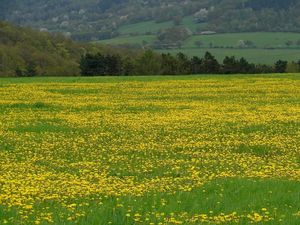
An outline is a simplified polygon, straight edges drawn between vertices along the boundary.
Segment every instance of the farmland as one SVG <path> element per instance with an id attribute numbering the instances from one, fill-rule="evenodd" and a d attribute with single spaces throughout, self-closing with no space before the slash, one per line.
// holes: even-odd
<path id="1" fill-rule="evenodd" d="M 300 141 L 299 137 L 300 89 L 300 74 L 283 74 L 279 75 L 185 76 L 113 77 L 89 78 L 9 78 L 0 80 L 0 224 L 21 225 L 42 224 L 69 225 L 73 224 L 86 225 L 124 225 L 141 224 L 145 225 L 200 224 L 247 224 L 251 223 L 296 225 L 300 224 Z"/>
<path id="2" fill-rule="evenodd" d="M 156 50 L 159 52 L 168 52 L 175 54 L 182 52 L 189 56 L 203 56 L 206 51 L 213 53 L 217 58 L 218 60 L 222 61 L 225 56 L 229 56 L 244 57 L 251 62 L 258 63 L 272 64 L 279 59 L 291 61 L 298 61 L 300 58 L 299 48 L 300 38 L 300 34 L 296 33 L 264 32 L 251 32 L 249 33 L 231 33 L 208 35 L 193 35 L 184 41 L 181 48 Z M 155 26 L 155 22 L 144 22 L 146 23 L 125 26 L 120 29 L 121 36 L 111 39 L 99 41 L 97 43 L 116 45 L 123 45 L 127 44 L 135 46 L 152 45 L 155 41 L 157 37 L 153 34 L 145 35 L 146 31 L 154 33 L 161 29 L 169 28 L 170 23 L 162 23 Z M 239 46 L 240 40 L 251 42 L 252 46 L 245 48 Z M 183 22 L 186 27 L 193 31 L 192 24 L 184 20 Z M 195 45 L 196 41 L 201 42 L 201 46 Z M 134 34 L 134 36 L 130 36 L 130 34 Z"/>

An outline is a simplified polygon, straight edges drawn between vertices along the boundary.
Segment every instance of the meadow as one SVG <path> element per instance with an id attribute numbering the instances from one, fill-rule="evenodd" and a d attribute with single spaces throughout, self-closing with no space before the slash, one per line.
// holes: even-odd
<path id="1" fill-rule="evenodd" d="M 300 74 L 264 75 L 173 76 L 72 78 L 6 78 L 0 80 L 0 224 L 19 225 L 47 224 L 64 225 L 117 225 L 230 224 L 274 224 L 300 225 L 300 88 Z"/>
<path id="2" fill-rule="evenodd" d="M 122 35 L 130 34 L 131 33 L 144 34 L 148 32 L 152 32 L 153 33 L 158 31 L 162 29 L 166 29 L 174 26 L 174 22 L 173 21 L 169 21 L 163 22 L 158 23 L 154 21 L 148 21 L 144 22 L 140 22 L 133 24 L 125 25 L 121 26 L 118 30 L 118 32 Z M 193 17 L 191 16 L 187 16 L 186 18 L 185 16 L 180 24 L 186 27 L 192 31 L 197 31 L 197 29 L 205 26 L 205 23 L 199 24 L 195 23 Z"/>
<path id="3" fill-rule="evenodd" d="M 290 62 L 294 61 L 297 62 L 300 58 L 299 48 L 300 38 L 300 34 L 296 33 L 264 32 L 251 32 L 247 33 L 229 33 L 209 35 L 193 35 L 183 42 L 182 47 L 180 48 L 157 50 L 157 52 L 168 52 L 174 54 L 181 52 L 189 56 L 197 56 L 202 57 L 207 50 L 215 55 L 220 62 L 227 56 L 245 57 L 249 61 L 255 63 L 273 64 L 278 60 L 286 60 Z M 154 43 L 156 39 L 155 33 L 161 29 L 171 28 L 172 22 L 156 23 L 152 21 L 148 22 L 133 24 L 121 27 L 119 31 L 121 35 L 116 38 L 98 41 L 96 43 L 115 45 L 127 45 L 139 46 L 150 45 Z M 194 24 L 186 19 L 182 22 L 184 26 L 194 31 L 193 27 L 198 24 Z M 244 48 L 239 46 L 240 40 L 249 41 L 254 45 Z M 199 47 L 195 43 L 199 41 L 203 44 Z M 147 34 L 147 31 L 154 33 L 152 34 Z M 129 34 L 135 34 L 133 36 Z M 287 43 L 291 43 L 288 46 Z"/>

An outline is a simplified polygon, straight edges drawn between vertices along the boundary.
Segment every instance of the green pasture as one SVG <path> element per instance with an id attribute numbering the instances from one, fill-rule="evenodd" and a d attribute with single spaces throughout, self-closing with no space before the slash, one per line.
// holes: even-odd
<path id="1" fill-rule="evenodd" d="M 170 28 L 174 26 L 174 22 L 170 21 L 158 23 L 154 21 L 145 21 L 147 22 L 143 22 L 127 25 L 122 26 L 117 30 L 122 34 L 120 35 L 132 34 L 145 35 L 145 33 L 149 32 L 154 33 L 158 32 L 160 30 Z M 204 23 L 200 24 L 195 23 L 192 16 L 188 16 L 190 17 L 185 17 L 183 18 L 181 26 L 187 27 L 189 29 L 194 32 L 201 28 L 205 26 L 205 24 Z"/>
<path id="2" fill-rule="evenodd" d="M 252 48 L 266 49 L 270 49 L 275 48 L 273 49 L 288 48 L 300 48 L 300 34 L 296 33 L 262 32 L 255 32 L 251 33 L 232 33 L 224 34 L 206 35 L 202 35 L 194 36 L 190 38 L 184 43 L 183 48 L 195 48 L 195 41 L 201 41 L 204 45 L 201 47 L 207 48 L 211 46 L 218 47 L 231 48 L 235 48 L 239 47 L 240 41 L 251 41 L 253 45 Z M 288 42 L 292 42 L 290 46 L 286 46 Z M 299 40 L 299 46 L 297 43 Z"/>
<path id="3" fill-rule="evenodd" d="M 215 55 L 219 60 L 223 60 L 227 56 L 243 57 L 253 63 L 272 64 L 278 60 L 298 61 L 300 58 L 300 34 L 294 33 L 276 33 L 259 32 L 255 33 L 234 33 L 226 34 L 204 35 L 195 35 L 189 38 L 185 41 L 180 49 L 171 49 L 157 50 L 158 52 L 162 52 L 176 54 L 179 52 L 183 52 L 189 56 L 203 56 L 206 51 L 208 51 Z M 121 45 L 128 44 L 141 46 L 139 47 L 150 45 L 155 42 L 155 35 L 139 35 L 133 36 L 124 35 L 111 39 L 96 42 L 99 43 L 113 45 Z M 239 45 L 241 41 L 250 42 L 254 45 L 242 48 Z M 196 46 L 196 41 L 201 42 L 201 46 Z M 152 25 L 144 25 L 144 30 Z M 140 29 L 134 25 L 130 25 L 135 28 L 131 29 Z"/>

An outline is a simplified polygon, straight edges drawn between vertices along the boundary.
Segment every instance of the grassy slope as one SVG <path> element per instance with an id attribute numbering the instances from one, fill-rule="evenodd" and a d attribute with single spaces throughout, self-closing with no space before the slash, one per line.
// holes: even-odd
<path id="1" fill-rule="evenodd" d="M 0 21 L 0 76 L 15 76 L 15 70 L 18 68 L 24 71 L 30 62 L 34 62 L 36 65 L 37 72 L 46 76 L 60 76 L 58 75 L 70 76 L 79 75 L 80 73 L 79 65 L 80 57 L 87 52 L 94 53 L 98 52 L 109 53 L 118 53 L 124 55 L 131 55 L 135 53 L 133 51 L 107 47 L 100 45 L 96 45 L 88 43 L 83 43 L 75 42 L 60 35 L 54 35 L 44 32 L 39 32 L 32 29 L 20 27 L 4 22 Z"/>
<path id="2" fill-rule="evenodd" d="M 12 182 L 19 184 L 15 190 L 17 194 L 13 198 L 17 198 L 40 193 L 32 185 L 50 182 L 45 196 L 55 193 L 61 180 L 75 174 L 75 183 L 69 181 L 58 194 L 61 198 L 44 203 L 39 202 L 34 205 L 34 212 L 29 219 L 35 221 L 35 214 L 44 225 L 48 225 L 46 221 L 47 215 L 41 216 L 40 212 L 53 214 L 54 225 L 73 225 L 73 215 L 85 211 L 85 215 L 77 220 L 79 225 L 130 225 L 135 224 L 134 220 L 139 218 L 145 222 L 137 224 L 149 225 L 145 218 L 157 224 L 164 218 L 173 218 L 179 221 L 186 217 L 203 214 L 214 219 L 222 213 L 230 215 L 235 212 L 239 215 L 245 215 L 238 224 L 249 224 L 249 216 L 255 217 L 254 213 L 275 219 L 261 224 L 270 224 L 299 225 L 300 217 L 295 215 L 300 209 L 300 200 L 299 179 L 288 179 L 288 172 L 297 171 L 300 165 L 296 158 L 299 151 L 296 138 L 299 120 L 296 116 L 300 96 L 297 88 L 300 78 L 300 74 L 269 75 L 199 76 L 174 76 L 65 78 L 28 78 L 16 79 L 6 78 L 0 80 L 0 92 L 2 96 L 0 103 L 0 126 L 0 153 L 2 157 L 0 175 L 2 185 L 6 184 L 8 178 L 2 175 L 9 169 L 14 176 Z M 103 169 L 102 165 L 109 166 L 109 177 L 121 180 L 129 174 L 143 180 L 152 176 L 177 178 L 194 176 L 188 171 L 192 166 L 203 173 L 209 172 L 218 173 L 225 172 L 224 178 L 217 178 L 189 191 L 153 192 L 139 197 L 127 196 L 113 197 L 106 194 L 73 199 L 64 194 L 68 187 L 74 187 L 75 193 L 81 190 L 86 178 L 95 176 Z M 16 225 L 21 217 L 13 210 L 8 212 L 6 208 L 0 206 L 0 224 Z M 27 193 L 18 193 L 23 184 L 19 183 L 16 172 L 29 176 L 24 181 L 29 188 Z M 267 173 L 269 178 L 262 176 L 258 173 L 251 178 L 245 176 L 242 168 Z M 152 173 L 143 171 L 143 165 L 154 165 Z M 156 120 L 175 125 L 170 128 L 156 124 Z M 66 201 L 68 206 L 76 203 L 76 207 L 65 208 L 60 205 L 60 201 Z M 266 147 L 250 148 L 258 142 Z M 211 147 L 192 147 L 203 143 Z M 80 172 L 83 168 L 87 174 L 81 177 Z M 19 166 L 20 171 L 12 169 L 15 164 Z M 274 168 L 274 172 L 264 167 L 268 165 Z M 28 183 L 37 175 L 39 180 Z M 45 172 L 46 180 L 39 181 Z M 173 174 L 174 167 L 178 169 L 177 173 Z M 94 126 L 100 121 L 102 126 Z M 182 130 L 172 131 L 182 126 Z M 188 185 L 191 179 L 183 182 Z M 239 146 L 236 150 L 230 146 Z M 232 221 L 225 224 L 237 224 Z M 141 153 L 137 150 L 146 148 Z M 77 176 L 83 179 L 78 182 Z M 80 184 L 77 190 L 76 181 Z"/>
<path id="3" fill-rule="evenodd" d="M 100 41 L 101 44 L 117 45 L 128 44 L 137 44 L 142 45 L 143 43 L 143 41 L 147 41 L 149 43 L 153 42 L 155 40 L 155 36 L 153 35 L 141 35 L 137 36 L 124 36 L 120 38 L 117 38 Z"/>
<path id="4" fill-rule="evenodd" d="M 259 63 L 266 63 L 271 64 L 280 59 L 291 61 L 298 61 L 300 58 L 300 52 L 298 48 L 283 48 L 285 42 L 289 40 L 298 40 L 299 34 L 286 34 L 278 33 L 274 34 L 270 33 L 250 33 L 246 34 L 223 34 L 208 36 L 194 36 L 187 40 L 181 49 L 163 50 L 158 50 L 158 52 L 169 52 L 173 54 L 180 52 L 182 52 L 190 56 L 203 56 L 206 51 L 213 53 L 220 61 L 226 56 L 244 57 L 252 62 Z M 109 40 L 101 41 L 99 43 L 116 45 L 129 44 L 142 44 L 144 40 L 150 43 L 156 38 L 153 36 L 142 35 L 144 36 L 125 37 L 121 37 Z M 246 40 L 251 40 L 257 44 L 257 48 L 245 49 L 240 49 L 236 48 L 236 42 L 246 37 L 250 37 Z M 194 44 L 195 40 L 201 40 L 204 44 L 202 48 L 197 48 Z M 211 43 L 215 46 L 227 46 L 232 48 L 212 48 L 206 47 Z M 268 41 L 270 36 L 273 36 L 273 42 Z M 275 49 L 267 49 L 264 47 L 273 48 Z"/>
<path id="5" fill-rule="evenodd" d="M 147 22 L 142 22 L 134 24 L 126 25 L 123 26 L 118 29 L 119 32 L 123 35 L 134 33 L 144 34 L 147 32 L 156 32 L 162 29 L 164 29 L 172 27 L 174 25 L 173 22 L 168 21 L 168 22 L 157 23 L 154 21 L 149 21 Z M 194 23 L 193 18 L 191 16 L 183 18 L 182 23 L 182 25 L 188 28 L 193 31 L 195 31 L 203 26 L 203 24 L 198 24 Z"/>
<path id="6" fill-rule="evenodd" d="M 210 42 L 215 46 L 233 47 L 237 47 L 240 40 L 245 40 L 243 41 L 249 40 L 253 42 L 257 48 L 286 48 L 286 41 L 293 41 L 294 43 L 300 40 L 300 34 L 294 33 L 276 33 L 260 32 L 255 33 L 240 33 L 220 34 L 208 36 L 194 36 L 188 39 L 183 47 L 186 48 L 194 48 L 195 46 L 194 42 L 200 39 L 203 43 L 203 47 L 209 47 Z M 297 45 L 292 45 L 291 47 L 297 47 Z"/>
<path id="7" fill-rule="evenodd" d="M 276 60 L 281 59 L 292 61 L 296 61 L 300 59 L 299 47 L 295 44 L 300 40 L 300 34 L 296 33 L 276 33 L 259 32 L 255 33 L 239 33 L 221 34 L 206 36 L 193 36 L 185 41 L 181 49 L 167 50 L 163 50 L 163 52 L 171 52 L 175 54 L 180 51 L 185 53 L 191 56 L 195 55 L 202 56 L 205 51 L 212 51 L 220 60 L 229 55 L 233 55 L 239 57 L 244 57 L 252 62 L 259 63 L 274 63 Z M 155 35 L 145 35 L 146 32 L 152 32 L 153 34 L 161 29 L 165 29 L 174 25 L 172 22 L 156 23 L 151 21 L 123 26 L 119 30 L 121 36 L 110 40 L 98 41 L 100 43 L 116 45 L 125 44 L 137 44 L 141 45 L 144 40 L 151 44 L 155 39 Z M 185 17 L 183 20 L 182 25 L 194 31 L 195 31 L 203 25 L 199 24 L 195 24 L 192 17 Z M 249 40 L 253 42 L 256 47 L 253 49 L 237 49 L 239 40 Z M 203 45 L 200 49 L 195 46 L 195 41 L 202 40 Z M 292 41 L 294 44 L 288 47 L 286 45 L 287 41 Z M 209 48 L 210 43 L 216 48 L 214 49 Z M 138 36 L 127 36 L 130 34 L 135 34 Z M 271 48 L 275 50 L 268 50 Z M 229 48 L 235 48 L 233 49 L 227 49 Z"/>

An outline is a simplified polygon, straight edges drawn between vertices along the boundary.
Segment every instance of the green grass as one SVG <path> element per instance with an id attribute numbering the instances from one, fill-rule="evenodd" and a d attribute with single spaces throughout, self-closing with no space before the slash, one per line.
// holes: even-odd
<path id="1" fill-rule="evenodd" d="M 157 52 L 169 52 L 176 55 L 178 52 L 182 52 L 190 56 L 203 56 L 207 50 L 216 56 L 219 61 L 223 60 L 227 56 L 243 57 L 251 62 L 256 63 L 272 64 L 278 60 L 298 61 L 300 58 L 299 46 L 295 45 L 288 47 L 284 44 L 288 41 L 293 41 L 295 44 L 300 38 L 300 34 L 292 33 L 236 33 L 232 34 L 224 34 L 193 36 L 186 40 L 181 49 L 161 50 L 157 50 Z M 97 43 L 116 45 L 125 44 L 135 44 L 142 45 L 143 41 L 147 41 L 148 44 L 152 44 L 155 39 L 155 35 L 143 35 L 139 36 L 135 36 L 131 37 L 127 36 L 122 36 L 108 40 L 98 41 Z M 241 40 L 250 40 L 257 46 L 254 48 L 244 48 L 246 49 L 237 48 L 237 44 Z M 200 40 L 204 43 L 200 49 L 195 46 L 195 40 Z M 211 42 L 213 48 L 209 47 Z"/>
<path id="2" fill-rule="evenodd" d="M 282 33 L 276 32 L 278 33 L 266 32 L 254 32 L 252 33 L 230 33 L 226 34 L 204 35 L 194 36 L 190 38 L 184 43 L 183 48 L 195 48 L 195 41 L 201 40 L 204 48 L 208 48 L 212 43 L 212 46 L 223 47 L 238 47 L 238 42 L 241 40 L 248 41 L 246 40 L 252 41 L 256 48 L 276 48 L 274 49 L 283 48 L 287 48 L 286 43 L 287 41 L 291 41 L 295 44 L 289 47 L 293 48 L 297 47 L 300 48 L 300 46 L 297 46 L 297 41 L 300 41 L 300 34 L 296 33 Z"/>
<path id="3" fill-rule="evenodd" d="M 156 33 L 158 31 L 162 29 L 165 29 L 170 28 L 174 26 L 174 22 L 170 21 L 158 23 L 154 21 L 145 21 L 147 22 L 143 22 L 127 25 L 121 26 L 118 30 L 122 35 L 127 34 L 133 33 L 137 33 L 141 35 L 143 35 L 148 32 Z M 205 24 L 204 23 L 200 24 L 195 23 L 192 16 L 188 16 L 183 18 L 181 25 L 186 27 L 195 32 L 200 28 L 204 28 Z"/>
<path id="4" fill-rule="evenodd" d="M 185 75 L 175 76 L 171 75 L 161 76 L 157 75 L 157 76 L 108 76 L 84 77 L 35 77 L 13 78 L 5 78 L 7 77 L 0 78 L 0 81 L 3 88 L 10 84 L 20 84 L 18 85 L 27 84 L 42 84 L 46 83 L 48 84 L 63 83 L 68 84 L 93 83 L 112 83 L 121 84 L 124 82 L 155 82 L 172 80 L 175 81 L 190 81 L 194 80 L 199 81 L 204 81 L 208 79 L 216 79 L 220 81 L 241 80 L 248 79 L 249 83 L 257 81 L 255 80 L 260 78 L 265 79 L 270 79 L 274 78 L 277 79 L 281 79 L 300 80 L 300 75 L 293 73 L 291 74 L 262 74 L 242 75 L 207 75 L 203 74 L 199 75 Z M 80 90 L 74 89 L 75 93 L 85 93 L 90 90 Z M 72 92 L 70 93 L 70 90 L 57 90 L 59 91 L 63 91 L 72 94 Z M 21 104 L 21 107 L 25 105 L 26 106 L 28 104 Z M 32 104 L 34 108 L 36 102 Z"/>
<path id="5" fill-rule="evenodd" d="M 144 197 L 134 198 L 129 197 L 113 198 L 104 199 L 104 203 L 105 207 L 92 206 L 91 213 L 85 218 L 78 223 L 82 225 L 88 225 L 92 224 L 103 225 L 111 223 L 121 225 L 133 224 L 130 219 L 126 217 L 129 208 L 131 217 L 137 213 L 141 215 L 150 214 L 150 221 L 158 222 L 153 214 L 162 213 L 169 216 L 173 213 L 187 212 L 189 215 L 198 214 L 218 215 L 222 213 L 228 214 L 235 212 L 238 214 L 247 214 L 250 209 L 261 214 L 263 208 L 266 208 L 272 217 L 276 218 L 277 222 L 262 222 L 259 224 L 274 224 L 299 225 L 300 219 L 295 219 L 294 214 L 299 211 L 300 191 L 300 182 L 296 181 L 268 180 L 242 179 L 231 179 L 223 180 L 221 179 L 204 186 L 199 189 L 188 192 L 179 192 L 174 195 L 162 194 L 150 194 Z M 250 223 L 245 219 L 238 224 L 245 225 Z M 117 207 L 118 203 L 124 207 Z M 208 223 L 198 223 L 202 225 Z M 229 222 L 228 224 L 237 224 Z M 189 223 L 182 224 L 189 225 Z M 284 220 L 281 222 L 277 221 Z"/>
<path id="6" fill-rule="evenodd" d="M 94 42 L 97 43 L 113 45 L 120 45 L 124 44 L 135 45 L 142 45 L 144 41 L 151 43 L 155 40 L 155 36 L 153 35 L 141 35 L 137 36 L 122 36 L 107 40 L 105 40 Z"/>
<path id="7" fill-rule="evenodd" d="M 291 61 L 298 61 L 300 58 L 300 47 L 298 43 L 300 40 L 300 33 L 261 32 L 246 33 L 233 33 L 209 35 L 194 35 L 185 41 L 181 49 L 164 50 L 160 50 L 157 52 L 170 52 L 174 54 L 182 52 L 190 56 L 202 56 L 207 51 L 209 51 L 216 55 L 216 56 L 220 61 L 226 56 L 244 57 L 250 61 L 256 63 L 272 64 L 279 59 Z M 173 27 L 175 25 L 170 21 L 161 23 L 157 23 L 154 21 L 148 21 L 134 24 L 126 25 L 119 28 L 120 36 L 112 39 L 100 41 L 96 42 L 98 43 L 114 45 L 128 44 L 133 45 L 142 45 L 143 41 L 146 41 L 149 45 L 155 41 L 155 33 L 162 29 Z M 195 33 L 198 29 L 205 31 L 205 23 L 199 24 L 195 23 L 192 16 L 183 18 L 181 26 L 185 26 Z M 251 41 L 253 44 L 250 49 L 240 49 L 238 45 L 241 40 L 246 41 Z M 196 41 L 200 41 L 204 44 L 199 49 L 195 44 Z M 289 46 L 285 43 L 291 42 L 293 43 Z M 127 36 L 130 34 L 134 34 L 137 36 Z M 146 35 L 147 32 L 151 32 L 151 35 Z"/>
<path id="8" fill-rule="evenodd" d="M 189 17 L 184 17 L 181 25 L 186 27 L 191 30 L 191 31 L 196 32 L 199 30 L 205 30 L 206 23 L 195 23 L 193 17 L 194 16 L 187 16 Z"/>

